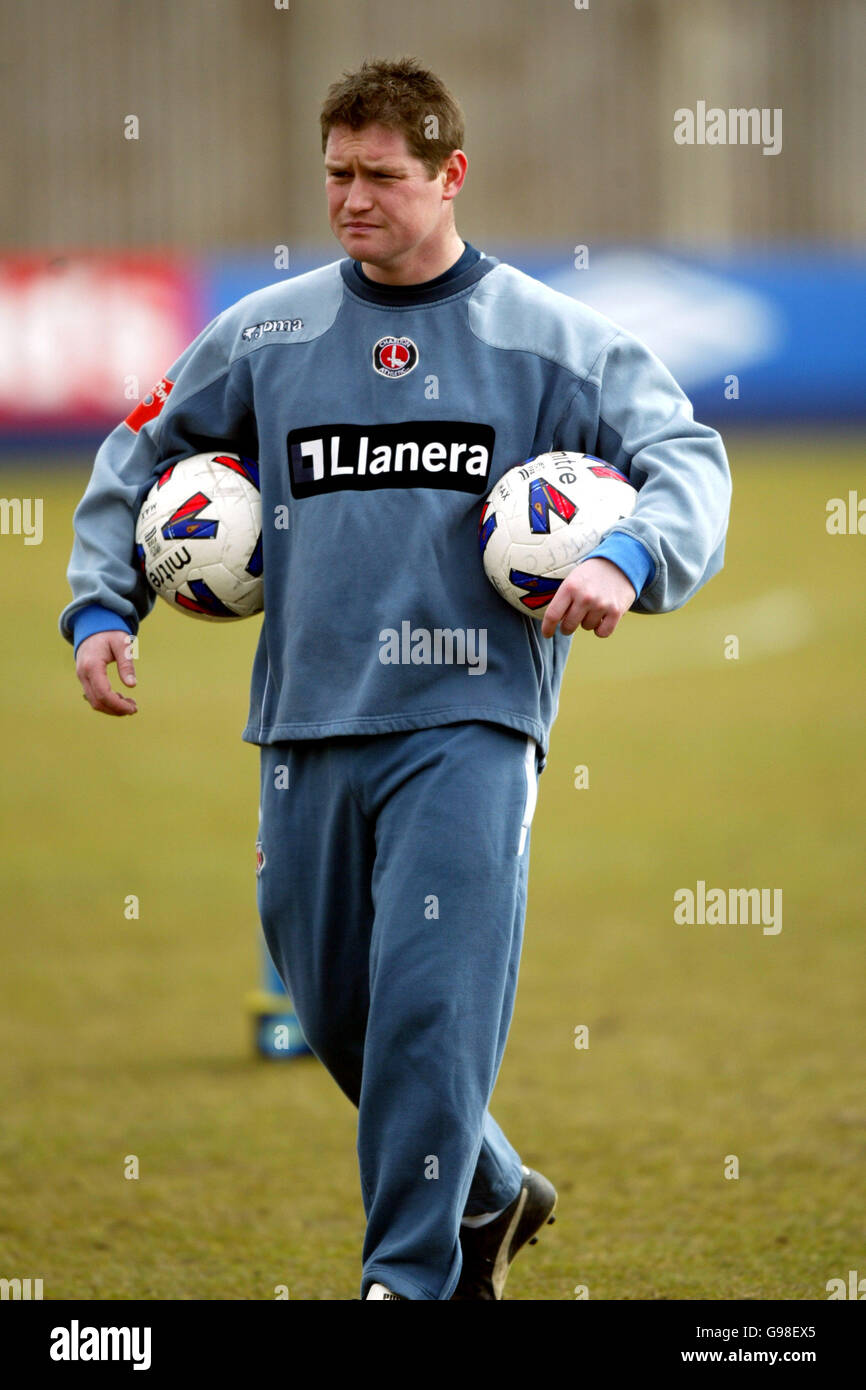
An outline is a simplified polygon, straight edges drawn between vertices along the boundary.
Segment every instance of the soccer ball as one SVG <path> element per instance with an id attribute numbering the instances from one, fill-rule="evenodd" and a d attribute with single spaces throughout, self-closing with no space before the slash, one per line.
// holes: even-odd
<path id="1" fill-rule="evenodd" d="M 596 457 L 575 452 L 557 451 L 542 454 L 508 470 L 492 489 L 483 506 L 478 528 L 479 544 L 485 573 L 501 596 L 520 613 L 540 618 L 563 580 L 583 557 L 593 550 L 616 522 L 632 514 L 638 493 L 621 472 Z"/>
<path id="2" fill-rule="evenodd" d="M 262 520 L 257 462 L 231 454 L 199 454 L 173 464 L 156 480 L 139 511 L 135 536 L 136 555 L 152 590 L 177 610 L 205 620 L 234 620 L 252 615 L 263 609 Z"/>

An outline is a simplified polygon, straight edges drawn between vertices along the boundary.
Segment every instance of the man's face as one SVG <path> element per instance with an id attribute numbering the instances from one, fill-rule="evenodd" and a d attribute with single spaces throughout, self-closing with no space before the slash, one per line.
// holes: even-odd
<path id="1" fill-rule="evenodd" d="M 443 166 L 443 171 L 431 180 L 424 163 L 409 153 L 403 133 L 372 124 L 356 131 L 346 126 L 334 126 L 329 133 L 325 152 L 326 186 L 330 227 L 348 255 L 364 263 L 385 269 L 389 279 L 420 270 L 435 257 L 453 224 L 450 214 L 451 200 L 463 181 L 461 168 L 448 172 L 454 158 Z"/>

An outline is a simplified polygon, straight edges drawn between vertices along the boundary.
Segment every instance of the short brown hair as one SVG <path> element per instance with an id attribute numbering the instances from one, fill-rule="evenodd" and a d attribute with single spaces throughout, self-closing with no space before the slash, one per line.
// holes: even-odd
<path id="1" fill-rule="evenodd" d="M 423 67 L 411 56 L 394 61 L 382 60 L 365 61 L 357 72 L 344 72 L 343 77 L 329 88 L 320 115 L 323 153 L 332 127 L 340 125 L 356 130 L 375 124 L 403 132 L 409 152 L 423 162 L 433 179 L 452 152 L 464 146 L 464 116 L 459 104 L 437 76 Z"/>

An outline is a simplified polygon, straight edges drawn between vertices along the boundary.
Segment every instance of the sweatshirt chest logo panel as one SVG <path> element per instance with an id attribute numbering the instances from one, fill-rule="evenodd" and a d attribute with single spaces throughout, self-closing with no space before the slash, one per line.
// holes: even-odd
<path id="1" fill-rule="evenodd" d="M 387 378 L 395 378 L 404 376 L 411 372 L 417 364 L 419 356 L 418 347 L 411 338 L 404 336 L 398 337 L 387 334 L 376 342 L 372 351 L 372 364 L 377 373 Z"/>
<path id="2" fill-rule="evenodd" d="M 486 493 L 496 434 L 492 426 L 470 421 L 427 420 L 372 425 L 334 424 L 293 429 L 286 438 L 292 496 L 298 499 L 348 490 L 369 491 L 377 489 L 429 487 L 481 495 Z"/>

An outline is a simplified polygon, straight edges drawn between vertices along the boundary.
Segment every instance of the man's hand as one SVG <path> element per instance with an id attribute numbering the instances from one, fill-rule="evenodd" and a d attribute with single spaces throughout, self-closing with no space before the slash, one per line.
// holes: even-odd
<path id="1" fill-rule="evenodd" d="M 115 660 L 121 680 L 128 686 L 136 684 L 133 659 L 130 654 L 131 637 L 128 632 L 120 630 L 97 632 L 80 643 L 76 657 L 76 672 L 85 692 L 85 697 L 94 710 L 116 716 L 133 714 L 138 711 L 135 701 L 111 690 L 106 667 Z"/>
<path id="2" fill-rule="evenodd" d="M 564 635 L 571 635 L 579 627 L 594 631 L 598 637 L 606 637 L 612 634 L 623 614 L 630 608 L 636 597 L 636 591 L 623 572 L 616 564 L 602 557 L 594 557 L 579 563 L 561 584 L 545 611 L 542 623 L 542 636 L 551 638 L 559 624 Z"/>

